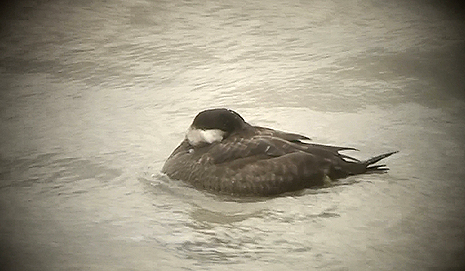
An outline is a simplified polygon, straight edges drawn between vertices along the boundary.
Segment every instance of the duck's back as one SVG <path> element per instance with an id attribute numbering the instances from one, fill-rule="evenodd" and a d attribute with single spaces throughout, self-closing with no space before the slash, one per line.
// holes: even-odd
<path id="1" fill-rule="evenodd" d="M 263 196 L 278 194 L 316 186 L 323 185 L 325 177 L 329 172 L 331 167 L 331 160 L 297 149 L 281 139 L 269 137 L 255 137 L 251 139 L 239 139 L 222 142 L 202 148 L 194 148 L 185 141 L 176 149 L 166 162 L 162 171 L 172 178 L 186 181 L 198 188 L 227 194 Z"/>

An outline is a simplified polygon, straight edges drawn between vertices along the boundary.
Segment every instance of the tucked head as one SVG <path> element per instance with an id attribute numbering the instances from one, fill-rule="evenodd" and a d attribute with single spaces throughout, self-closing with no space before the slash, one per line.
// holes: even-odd
<path id="1" fill-rule="evenodd" d="M 196 146 L 204 144 L 210 144 L 222 140 L 230 134 L 237 130 L 242 129 L 246 124 L 243 118 L 237 113 L 231 110 L 223 108 L 211 109 L 200 112 L 195 118 L 187 133 L 186 137 L 191 145 Z"/>

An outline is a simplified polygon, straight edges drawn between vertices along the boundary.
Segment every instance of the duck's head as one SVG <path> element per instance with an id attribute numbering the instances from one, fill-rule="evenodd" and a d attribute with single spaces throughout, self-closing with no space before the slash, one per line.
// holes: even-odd
<path id="1" fill-rule="evenodd" d="M 211 109 L 200 112 L 195 118 L 188 130 L 186 137 L 190 145 L 195 146 L 200 146 L 222 141 L 225 138 L 236 131 L 243 129 L 247 124 L 241 116 L 233 110 L 222 108 Z"/>

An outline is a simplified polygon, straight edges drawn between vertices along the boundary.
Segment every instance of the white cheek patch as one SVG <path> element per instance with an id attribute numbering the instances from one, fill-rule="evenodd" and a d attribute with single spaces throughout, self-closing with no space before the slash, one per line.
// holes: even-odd
<path id="1" fill-rule="evenodd" d="M 224 131 L 217 129 L 210 129 L 206 130 L 189 128 L 186 137 L 191 145 L 193 146 L 197 146 L 201 144 L 206 144 L 204 143 L 210 144 L 214 142 L 218 142 L 222 141 L 225 133 Z"/>

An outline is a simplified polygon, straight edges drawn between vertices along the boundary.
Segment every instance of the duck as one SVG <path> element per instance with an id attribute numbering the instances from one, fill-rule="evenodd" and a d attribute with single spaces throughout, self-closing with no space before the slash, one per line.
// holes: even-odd
<path id="1" fill-rule="evenodd" d="M 398 152 L 394 151 L 375 156 L 363 161 L 341 153 L 341 151 L 358 149 L 347 147 L 342 147 L 312 143 L 307 136 L 252 125 L 246 122 L 243 117 L 233 110 L 225 108 L 206 109 L 197 114 L 187 131 L 184 139 L 169 156 L 162 168 L 162 172 L 172 179 L 187 182 L 197 189 L 204 190 L 215 193 L 237 196 L 271 196 L 298 191 L 310 188 L 323 187 L 327 184 L 352 175 L 371 173 L 384 173 L 389 169 L 384 164 L 376 165 L 377 162 Z"/>

